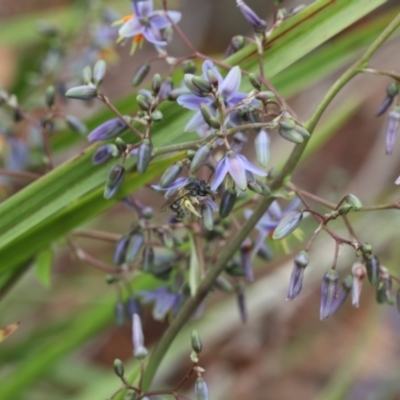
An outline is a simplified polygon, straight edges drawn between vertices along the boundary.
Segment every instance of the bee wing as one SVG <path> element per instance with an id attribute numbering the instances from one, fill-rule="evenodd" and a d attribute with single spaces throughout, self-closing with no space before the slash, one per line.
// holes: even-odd
<path id="1" fill-rule="evenodd" d="M 176 201 L 184 197 L 191 192 L 187 191 L 189 190 L 180 189 L 179 190 L 167 199 L 166 200 L 162 205 L 160 209 L 160 211 L 164 211 Z"/>

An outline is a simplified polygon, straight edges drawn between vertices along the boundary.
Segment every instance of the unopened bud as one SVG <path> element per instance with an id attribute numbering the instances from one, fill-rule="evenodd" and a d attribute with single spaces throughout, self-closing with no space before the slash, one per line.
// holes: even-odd
<path id="1" fill-rule="evenodd" d="M 193 76 L 191 80 L 192 84 L 196 87 L 203 93 L 209 93 L 212 89 L 210 82 L 201 77 L 195 76 Z"/>
<path id="2" fill-rule="evenodd" d="M 108 144 L 106 145 L 100 146 L 93 155 L 92 160 L 93 165 L 98 165 L 106 163 L 109 160 L 115 156 L 118 155 L 119 152 L 116 146 L 112 144 Z"/>
<path id="3" fill-rule="evenodd" d="M 182 63 L 182 68 L 184 72 L 185 73 L 190 74 L 194 74 L 196 71 L 196 67 L 195 63 L 191 60 L 187 60 Z"/>
<path id="4" fill-rule="evenodd" d="M 340 216 L 346 215 L 354 208 L 349 204 L 347 204 L 345 203 L 340 206 L 337 211 L 338 215 L 342 215 Z"/>
<path id="5" fill-rule="evenodd" d="M 387 126 L 386 129 L 386 152 L 387 156 L 392 154 L 395 140 L 400 127 L 400 108 L 398 107 L 394 107 L 390 112 L 388 116 Z"/>
<path id="6" fill-rule="evenodd" d="M 45 97 L 46 105 L 50 108 L 54 105 L 56 93 L 55 87 L 52 85 L 51 85 L 47 87 Z"/>
<path id="7" fill-rule="evenodd" d="M 91 83 L 92 79 L 92 71 L 90 67 L 91 66 L 87 66 L 83 68 L 82 73 L 82 79 L 84 83 L 84 84 L 88 85 Z"/>
<path id="8" fill-rule="evenodd" d="M 362 208 L 362 204 L 360 200 L 356 196 L 352 194 L 348 194 L 345 198 L 346 203 L 350 205 L 353 211 L 358 211 Z"/>
<path id="9" fill-rule="evenodd" d="M 99 86 L 102 82 L 105 76 L 106 72 L 106 63 L 105 61 L 100 59 L 96 63 L 93 70 L 93 81 L 96 86 Z"/>
<path id="10" fill-rule="evenodd" d="M 236 202 L 237 196 L 236 190 L 231 188 L 228 188 L 224 193 L 222 197 L 219 209 L 219 213 L 221 217 L 221 218 L 225 218 L 229 216 L 230 212 L 232 211 L 234 207 Z"/>
<path id="11" fill-rule="evenodd" d="M 220 290 L 227 293 L 232 293 L 233 291 L 233 287 L 231 283 L 226 278 L 221 275 L 216 279 L 215 283 L 215 287 Z"/>
<path id="12" fill-rule="evenodd" d="M 293 210 L 285 215 L 281 220 L 278 225 L 275 229 L 272 236 L 272 240 L 278 240 L 282 239 L 292 233 L 296 229 L 298 228 L 302 220 L 303 216 L 303 212 L 299 210 Z"/>
<path id="13" fill-rule="evenodd" d="M 142 174 L 146 171 L 149 164 L 151 160 L 152 152 L 152 146 L 151 142 L 147 139 L 144 139 L 138 149 L 137 162 L 137 171 L 141 174 Z"/>
<path id="14" fill-rule="evenodd" d="M 256 135 L 255 142 L 254 141 L 255 147 L 256 157 L 258 162 L 262 167 L 266 167 L 269 161 L 270 157 L 270 139 L 266 131 L 262 130 Z"/>
<path id="15" fill-rule="evenodd" d="M 142 233 L 138 233 L 131 236 L 126 252 L 125 261 L 127 263 L 133 263 L 136 259 L 144 243 L 144 236 Z"/>
<path id="16" fill-rule="evenodd" d="M 151 67 L 150 63 L 146 62 L 139 66 L 134 75 L 132 81 L 132 86 L 135 87 L 141 84 L 149 72 L 151 68 Z"/>
<path id="17" fill-rule="evenodd" d="M 119 377 L 122 378 L 124 375 L 124 367 L 122 361 L 119 359 L 115 359 L 113 365 L 115 374 Z"/>
<path id="18" fill-rule="evenodd" d="M 183 168 L 183 163 L 179 161 L 175 163 L 169 167 L 167 169 L 164 173 L 160 179 L 159 184 L 160 187 L 163 188 L 167 186 L 171 183 L 174 182 L 181 172 Z"/>
<path id="19" fill-rule="evenodd" d="M 208 387 L 206 383 L 202 377 L 198 377 L 196 381 L 194 391 L 195 389 L 195 396 L 196 400 L 209 400 L 209 394 Z"/>
<path id="20" fill-rule="evenodd" d="M 377 284 L 379 280 L 379 275 L 380 265 L 378 257 L 374 255 L 372 255 L 366 258 L 365 264 L 367 272 L 368 279 L 371 285 L 377 285 Z"/>
<path id="21" fill-rule="evenodd" d="M 132 338 L 134 350 L 133 354 L 135 358 L 140 359 L 147 357 L 148 353 L 147 349 L 144 346 L 144 338 L 142 328 L 141 320 L 139 315 L 138 314 L 134 314 L 132 320 Z"/>
<path id="22" fill-rule="evenodd" d="M 140 108 L 144 111 L 148 111 L 151 105 L 149 99 L 145 96 L 142 94 L 138 94 L 136 98 L 136 100 Z"/>
<path id="23" fill-rule="evenodd" d="M 258 90 L 261 90 L 261 86 L 262 86 L 261 82 L 257 75 L 253 73 L 250 73 L 248 77 L 249 77 L 250 82 L 253 87 Z"/>
<path id="24" fill-rule="evenodd" d="M 307 139 L 311 136 L 307 129 L 306 129 L 302 126 L 296 124 L 295 128 L 294 129 L 304 138 L 302 139 Z"/>
<path id="25" fill-rule="evenodd" d="M 69 115 L 68 114 L 65 118 L 66 123 L 70 129 L 82 135 L 86 135 L 87 133 L 87 127 L 77 118 L 73 116 Z"/>
<path id="26" fill-rule="evenodd" d="M 109 199 L 114 196 L 122 184 L 125 176 L 125 171 L 124 166 L 116 164 L 111 170 L 108 176 L 105 187 L 104 192 L 104 197 L 105 199 Z"/>
<path id="27" fill-rule="evenodd" d="M 278 130 L 279 135 L 283 138 L 291 142 L 296 144 L 300 144 L 303 143 L 304 139 L 302 135 L 297 131 L 294 129 L 285 129 L 281 127 Z"/>
<path id="28" fill-rule="evenodd" d="M 119 266 L 123 264 L 125 262 L 126 252 L 129 243 L 130 237 L 128 236 L 123 236 L 116 244 L 113 261 L 115 265 Z"/>
<path id="29" fill-rule="evenodd" d="M 213 147 L 212 144 L 208 143 L 198 149 L 195 154 L 190 164 L 190 172 L 192 173 L 196 171 L 200 168 L 205 164 L 206 164 L 212 152 Z"/>
<path id="30" fill-rule="evenodd" d="M 156 110 L 151 113 L 150 117 L 153 123 L 154 122 L 161 122 L 163 118 L 163 115 L 161 111 L 157 110 Z"/>
<path id="31" fill-rule="evenodd" d="M 153 264 L 154 260 L 154 251 L 153 247 L 149 246 L 147 246 L 144 248 L 143 255 L 143 264 L 142 266 L 143 272 L 147 273 L 150 272 L 152 264 Z"/>
<path id="32" fill-rule="evenodd" d="M 296 257 L 294 261 L 294 266 L 291 275 L 290 280 L 287 297 L 287 300 L 292 300 L 296 298 L 301 292 L 304 273 L 304 271 L 307 266 L 309 261 L 308 254 L 306 251 L 301 251 Z"/>
<path id="33" fill-rule="evenodd" d="M 332 269 L 326 273 L 323 279 L 321 290 L 320 318 L 322 320 L 328 318 L 332 313 L 334 306 L 334 302 L 337 297 L 338 293 L 338 282 L 339 278 L 337 272 Z"/>
<path id="34" fill-rule="evenodd" d="M 201 104 L 200 105 L 200 111 L 206 123 L 211 127 L 215 129 L 219 129 L 220 127 L 220 123 L 217 118 L 213 115 L 211 110 L 209 106 L 207 104 L 203 103 Z"/>
<path id="35" fill-rule="evenodd" d="M 355 263 L 352 267 L 353 282 L 352 285 L 352 304 L 353 306 L 358 308 L 359 306 L 359 300 L 362 288 L 362 284 L 364 279 L 367 274 L 365 267 L 361 264 L 359 263 Z"/>
<path id="36" fill-rule="evenodd" d="M 197 331 L 195 330 L 193 330 L 191 334 L 191 345 L 194 352 L 195 350 L 196 354 L 200 354 L 202 350 L 202 343 L 200 339 L 200 337 Z"/>
<path id="37" fill-rule="evenodd" d="M 160 74 L 158 74 L 158 73 L 154 75 L 152 79 L 152 89 L 154 94 L 157 95 L 161 87 L 161 84 L 162 80 Z"/>
<path id="38" fill-rule="evenodd" d="M 124 326 L 125 322 L 125 312 L 124 305 L 122 301 L 117 301 L 116 305 L 115 306 L 115 322 L 118 327 L 120 327 Z"/>
<path id="39" fill-rule="evenodd" d="M 83 86 L 79 86 L 69 89 L 65 94 L 66 97 L 75 99 L 84 100 L 90 100 L 96 97 L 97 95 L 97 88 L 93 86 L 89 85 L 81 85 Z"/>

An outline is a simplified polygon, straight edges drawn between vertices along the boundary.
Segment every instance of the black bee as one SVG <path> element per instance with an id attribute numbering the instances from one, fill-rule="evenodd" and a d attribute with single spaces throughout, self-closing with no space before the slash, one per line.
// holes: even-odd
<path id="1" fill-rule="evenodd" d="M 192 214 L 200 218 L 201 216 L 196 209 L 196 206 L 203 204 L 207 197 L 212 194 L 209 184 L 206 181 L 197 179 L 188 183 L 184 187 L 180 188 L 172 195 L 166 201 L 161 208 L 161 212 L 169 207 L 177 220 L 183 220 Z"/>

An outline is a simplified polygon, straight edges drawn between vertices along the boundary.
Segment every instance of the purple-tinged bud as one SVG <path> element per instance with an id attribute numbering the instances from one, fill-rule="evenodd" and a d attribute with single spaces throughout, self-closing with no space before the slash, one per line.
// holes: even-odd
<path id="1" fill-rule="evenodd" d="M 198 76 L 192 76 L 192 77 L 191 81 L 194 86 L 203 93 L 210 93 L 212 89 L 211 83 L 203 78 Z"/>
<path id="2" fill-rule="evenodd" d="M 93 155 L 92 159 L 92 163 L 95 165 L 103 164 L 115 156 L 119 154 L 119 152 L 116 145 L 112 144 L 109 144 L 99 147 Z"/>
<path id="3" fill-rule="evenodd" d="M 330 271 L 326 273 L 323 279 L 321 290 L 320 316 L 320 319 L 323 320 L 327 319 L 331 314 L 332 316 L 333 305 L 338 296 L 338 284 L 339 276 L 335 270 L 331 269 Z"/>
<path id="4" fill-rule="evenodd" d="M 353 306 L 358 308 L 359 306 L 359 300 L 362 288 L 363 281 L 367 274 L 366 268 L 365 268 L 363 264 L 357 262 L 357 263 L 353 264 L 352 269 L 353 280 L 352 287 L 352 304 Z"/>
<path id="5" fill-rule="evenodd" d="M 183 168 L 183 163 L 179 161 L 175 163 L 169 167 L 167 169 L 164 173 L 160 179 L 159 184 L 160 187 L 163 188 L 167 186 L 171 183 L 174 182 L 181 172 Z"/>
<path id="6" fill-rule="evenodd" d="M 56 90 L 54 86 L 52 85 L 51 85 L 46 88 L 46 90 L 45 99 L 47 107 L 50 108 L 54 105 L 56 94 Z"/>
<path id="7" fill-rule="evenodd" d="M 269 161 L 270 157 L 270 139 L 266 131 L 262 130 L 256 135 L 255 142 L 254 141 L 255 147 L 256 157 L 258 162 L 262 167 L 266 167 Z"/>
<path id="8" fill-rule="evenodd" d="M 358 197 L 352 194 L 348 194 L 345 198 L 346 203 L 350 205 L 353 211 L 358 211 L 362 208 L 362 204 Z"/>
<path id="9" fill-rule="evenodd" d="M 147 111 L 149 110 L 151 106 L 151 102 L 150 101 L 147 97 L 142 94 L 138 94 L 136 98 L 136 100 L 139 106 L 143 111 Z"/>
<path id="10" fill-rule="evenodd" d="M 122 120 L 118 118 L 113 119 L 109 120 L 100 125 L 95 129 L 88 135 L 88 140 L 91 142 L 102 141 L 110 139 L 119 135 L 127 129 L 127 125 Z"/>
<path id="11" fill-rule="evenodd" d="M 295 128 L 293 129 L 296 131 L 304 138 L 302 139 L 308 139 L 311 135 L 308 130 L 303 127 L 304 126 L 298 125 L 296 124 Z"/>
<path id="12" fill-rule="evenodd" d="M 260 80 L 256 74 L 252 73 L 251 72 L 248 76 L 251 84 L 255 89 L 260 90 L 261 90 L 262 84 Z"/>
<path id="13" fill-rule="evenodd" d="M 190 172 L 193 173 L 207 163 L 212 152 L 213 147 L 212 144 L 208 143 L 198 149 L 195 154 L 190 164 Z"/>
<path id="14" fill-rule="evenodd" d="M 150 118 L 152 122 L 161 122 L 163 118 L 163 115 L 161 111 L 157 110 L 155 110 L 150 114 Z"/>
<path id="15" fill-rule="evenodd" d="M 370 255 L 372 256 L 367 257 L 365 263 L 368 279 L 371 285 L 377 285 L 379 281 L 379 277 L 380 265 L 378 257 L 374 255 Z"/>
<path id="16" fill-rule="evenodd" d="M 243 284 L 238 284 L 236 288 L 237 298 L 237 302 L 241 319 L 241 321 L 244 325 L 247 322 L 248 318 L 247 308 L 245 295 L 244 286 Z"/>
<path id="17" fill-rule="evenodd" d="M 207 72 L 207 77 L 209 81 L 214 88 L 217 88 L 219 86 L 219 82 L 217 77 L 212 69 L 208 69 Z"/>
<path id="18" fill-rule="evenodd" d="M 144 338 L 142 328 L 141 320 L 139 315 L 137 314 L 133 314 L 132 321 L 132 338 L 134 351 L 133 352 L 134 357 L 138 359 L 142 359 L 146 357 L 147 357 L 148 353 L 147 349 L 144 347 Z"/>
<path id="19" fill-rule="evenodd" d="M 151 83 L 153 93 L 156 95 L 159 93 L 161 86 L 162 81 L 161 76 L 161 75 L 157 73 L 153 75 L 152 81 L 152 85 Z"/>
<path id="20" fill-rule="evenodd" d="M 376 113 L 375 114 L 376 117 L 378 117 L 382 115 L 389 109 L 392 104 L 394 100 L 394 97 L 386 96 L 380 105 Z"/>
<path id="21" fill-rule="evenodd" d="M 141 249 L 142 249 L 144 242 L 144 236 L 141 232 L 136 234 L 132 235 L 129 241 L 129 242 L 126 253 L 125 262 L 128 263 L 133 263 L 136 259 L 139 254 Z"/>
<path id="22" fill-rule="evenodd" d="M 151 68 L 151 67 L 150 63 L 146 62 L 139 66 L 134 75 L 132 81 L 132 86 L 135 87 L 141 84 L 149 72 Z"/>
<path id="23" fill-rule="evenodd" d="M 92 71 L 90 67 L 91 66 L 87 66 L 83 68 L 82 73 L 82 79 L 85 85 L 90 85 L 92 81 Z"/>
<path id="24" fill-rule="evenodd" d="M 285 129 L 281 127 L 278 130 L 278 134 L 283 138 L 291 142 L 296 144 L 300 144 L 304 142 L 304 138 L 303 137 L 299 132 L 294 129 Z"/>
<path id="25" fill-rule="evenodd" d="M 170 92 L 168 96 L 168 100 L 172 101 L 176 101 L 179 96 L 189 94 L 191 93 L 189 89 L 183 87 L 179 87 L 179 88 L 174 89 Z"/>
<path id="26" fill-rule="evenodd" d="M 269 261 L 273 259 L 273 253 L 269 247 L 264 244 L 262 244 L 259 248 L 257 252 L 257 256 L 263 260 Z"/>
<path id="27" fill-rule="evenodd" d="M 243 267 L 245 280 L 248 282 L 250 282 L 254 281 L 254 274 L 252 264 L 252 257 L 253 243 L 250 239 L 246 239 L 242 244 L 240 248 L 240 254 L 242 266 Z"/>
<path id="28" fill-rule="evenodd" d="M 65 118 L 66 123 L 70 129 L 74 130 L 73 131 L 78 133 L 82 135 L 86 135 L 87 133 L 87 129 L 86 125 L 82 123 L 79 119 L 73 116 L 69 115 L 68 114 Z"/>
<path id="29" fill-rule="evenodd" d="M 301 251 L 296 257 L 294 261 L 294 267 L 291 274 L 289 287 L 287 296 L 287 300 L 292 300 L 296 298 L 301 292 L 304 273 L 304 271 L 308 264 L 309 260 L 308 253 L 305 251 Z"/>
<path id="30" fill-rule="evenodd" d="M 93 70 L 93 81 L 96 86 L 99 86 L 102 82 L 105 76 L 106 72 L 106 63 L 105 61 L 100 59 L 96 63 Z"/>
<path id="31" fill-rule="evenodd" d="M 83 86 L 79 86 L 69 89 L 65 94 L 66 97 L 75 99 L 84 100 L 90 100 L 97 97 L 97 88 L 93 86 L 89 85 L 81 85 Z"/>
<path id="32" fill-rule="evenodd" d="M 278 225 L 275 229 L 272 236 L 272 240 L 278 240 L 282 239 L 292 233 L 296 229 L 298 228 L 302 220 L 303 216 L 303 212 L 299 210 L 293 210 L 285 215 L 281 220 Z"/>
<path id="33" fill-rule="evenodd" d="M 400 108 L 398 107 L 394 107 L 390 112 L 388 116 L 387 126 L 386 129 L 386 154 L 388 155 L 392 155 L 394 144 L 400 125 Z"/>
<path id="34" fill-rule="evenodd" d="M 198 377 L 195 383 L 195 389 L 194 387 L 195 395 L 195 399 L 198 400 L 209 400 L 209 394 L 208 387 L 206 383 L 202 377 Z"/>
<path id="35" fill-rule="evenodd" d="M 171 78 L 167 78 L 162 81 L 160 89 L 158 93 L 158 99 L 160 102 L 168 98 L 169 95 L 173 89 L 173 84 Z"/>
<path id="36" fill-rule="evenodd" d="M 216 279 L 215 283 L 215 287 L 220 290 L 227 293 L 232 293 L 234 289 L 233 288 L 232 284 L 224 277 L 221 275 Z"/>
<path id="37" fill-rule="evenodd" d="M 107 178 L 107 179 L 104 191 L 104 197 L 105 199 L 109 199 L 114 196 L 122 184 L 125 176 L 125 168 L 121 165 L 118 164 L 113 167 L 112 168 Z"/>
<path id="38" fill-rule="evenodd" d="M 243 0 L 237 0 L 237 5 L 239 9 L 245 18 L 253 27 L 256 33 L 265 33 L 267 26 L 266 22 L 259 17 L 258 16 L 250 7 L 245 4 Z"/>
<path id="39" fill-rule="evenodd" d="M 144 139 L 138 149 L 137 160 L 137 165 L 136 167 L 138 172 L 141 174 L 145 173 L 149 164 L 151 160 L 152 152 L 152 146 L 151 142 L 147 139 Z"/>
<path id="40" fill-rule="evenodd" d="M 124 303 L 121 301 L 117 301 L 116 305 L 115 306 L 115 322 L 118 327 L 120 327 L 124 326 L 125 322 L 125 312 Z"/>
<path id="41" fill-rule="evenodd" d="M 393 82 L 387 86 L 386 91 L 388 96 L 393 98 L 399 94 L 399 85 L 397 82 Z"/>
<path id="42" fill-rule="evenodd" d="M 202 343 L 199 335 L 197 331 L 195 330 L 194 329 L 191 333 L 191 345 L 194 352 L 196 352 L 196 354 L 200 354 L 202 350 Z"/>
<path id="43" fill-rule="evenodd" d="M 149 246 L 147 246 L 144 248 L 143 255 L 143 263 L 142 268 L 143 272 L 147 273 L 150 272 L 152 264 L 153 264 L 154 260 L 154 251 L 153 247 Z"/>
<path id="44" fill-rule="evenodd" d="M 196 64 L 192 61 L 194 60 L 187 60 L 182 63 L 182 69 L 185 74 L 194 74 L 196 71 Z"/>
<path id="45" fill-rule="evenodd" d="M 123 264 L 125 262 L 126 252 L 129 243 L 130 237 L 128 236 L 123 236 L 116 244 L 113 261 L 115 265 L 119 266 Z"/>
<path id="46" fill-rule="evenodd" d="M 221 218 L 225 218 L 229 216 L 234 207 L 236 202 L 237 196 L 236 190 L 231 188 L 228 188 L 224 193 L 222 197 L 219 209 L 219 213 L 221 217 Z"/>
<path id="47" fill-rule="evenodd" d="M 342 283 L 342 287 L 338 290 L 338 294 L 336 298 L 334 300 L 331 307 L 330 314 L 331 315 L 335 314 L 342 306 L 346 300 L 349 294 L 352 289 L 353 280 L 353 276 L 352 275 L 348 275 L 343 281 Z"/>
<path id="48" fill-rule="evenodd" d="M 242 49 L 245 45 L 246 44 L 245 40 L 243 36 L 234 36 L 231 40 L 231 41 L 225 53 L 226 58 L 237 52 Z"/>
<path id="49" fill-rule="evenodd" d="M 113 365 L 114 371 L 117 376 L 121 378 L 124 376 L 124 367 L 122 361 L 119 359 L 115 359 Z"/>
<path id="50" fill-rule="evenodd" d="M 142 315 L 140 314 L 142 313 L 141 304 L 135 298 L 131 297 L 127 300 L 126 305 L 126 311 L 130 319 L 132 319 L 134 314 Z"/>

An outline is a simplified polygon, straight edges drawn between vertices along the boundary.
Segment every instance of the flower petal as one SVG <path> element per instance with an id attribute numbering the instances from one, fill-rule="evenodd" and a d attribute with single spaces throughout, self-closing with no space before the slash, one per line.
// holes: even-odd
<path id="1" fill-rule="evenodd" d="M 141 23 L 139 19 L 140 18 L 134 17 L 128 21 L 121 26 L 118 31 L 119 36 L 122 37 L 132 37 L 140 34 L 143 32 L 144 28 Z"/>
<path id="2" fill-rule="evenodd" d="M 153 9 L 153 1 L 151 0 L 146 0 L 144 1 L 134 1 L 133 4 L 134 9 L 135 13 L 138 17 L 147 17 L 152 13 Z"/>
<path id="3" fill-rule="evenodd" d="M 241 161 L 243 168 L 244 169 L 249 171 L 257 175 L 262 176 L 267 176 L 267 172 L 259 168 L 246 159 L 247 158 L 242 155 L 238 154 L 238 156 L 241 160 Z"/>
<path id="4" fill-rule="evenodd" d="M 170 26 L 171 24 L 167 17 L 164 16 L 157 13 L 153 13 L 151 17 L 148 19 L 150 20 L 152 25 L 156 27 L 158 29 L 165 29 L 165 28 Z"/>
<path id="5" fill-rule="evenodd" d="M 165 292 L 164 295 L 157 298 L 155 305 L 153 309 L 153 313 L 152 313 L 155 320 L 162 320 L 166 315 L 174 306 L 176 302 L 176 295 L 174 295 L 169 292 Z"/>
<path id="6" fill-rule="evenodd" d="M 212 191 L 216 191 L 224 179 L 228 171 L 228 167 L 225 161 L 226 161 L 226 157 L 225 157 L 219 161 L 216 167 L 213 182 L 210 188 L 211 188 Z"/>
<path id="7" fill-rule="evenodd" d="M 145 27 L 143 31 L 143 35 L 146 39 L 149 42 L 155 45 L 159 46 L 163 46 L 167 44 L 167 42 L 163 40 L 160 32 L 158 28 L 152 25 L 148 26 L 150 27 Z"/>
<path id="8" fill-rule="evenodd" d="M 203 64 L 202 66 L 203 76 L 208 82 L 209 80 L 209 79 L 207 71 L 210 70 L 211 70 L 216 77 L 218 81 L 219 85 L 221 85 L 223 81 L 222 75 L 219 72 L 214 65 L 212 61 L 208 60 L 206 60 Z"/>
<path id="9" fill-rule="evenodd" d="M 246 169 L 243 160 L 248 161 L 245 157 L 235 153 L 231 153 L 226 156 L 226 163 L 228 167 L 228 171 L 232 178 L 235 182 L 239 189 L 243 191 L 247 189 L 247 182 L 245 170 Z"/>
<path id="10" fill-rule="evenodd" d="M 178 23 L 180 20 L 182 15 L 181 12 L 175 11 L 168 11 L 167 13 L 168 15 L 174 23 Z"/>
<path id="11" fill-rule="evenodd" d="M 177 103 L 183 107 L 188 109 L 197 111 L 200 109 L 200 105 L 204 103 L 208 104 L 213 101 L 210 98 L 197 96 L 193 94 L 186 94 L 184 95 L 180 95 L 177 100 Z"/>
<path id="12" fill-rule="evenodd" d="M 274 201 L 270 206 L 267 211 L 267 215 L 269 214 L 273 218 L 277 220 L 279 220 L 282 218 L 283 214 L 280 206 L 278 202 L 276 201 Z"/>
<path id="13" fill-rule="evenodd" d="M 240 86 L 241 80 L 241 71 L 239 67 L 235 65 L 229 72 L 223 81 L 220 85 L 220 92 L 224 95 L 226 100 L 230 99 L 233 95 L 235 95 L 238 90 Z"/>
<path id="14" fill-rule="evenodd" d="M 198 130 L 204 126 L 202 125 L 206 125 L 201 113 L 199 111 L 194 114 L 194 115 L 189 121 L 185 127 L 184 131 L 187 132 L 193 132 Z"/>
<path id="15" fill-rule="evenodd" d="M 176 189 L 186 185 L 189 181 L 190 180 L 186 177 L 180 177 L 175 180 L 175 181 L 164 187 L 162 187 L 158 185 L 152 185 L 151 187 L 156 190 L 167 191 L 167 190 Z"/>

